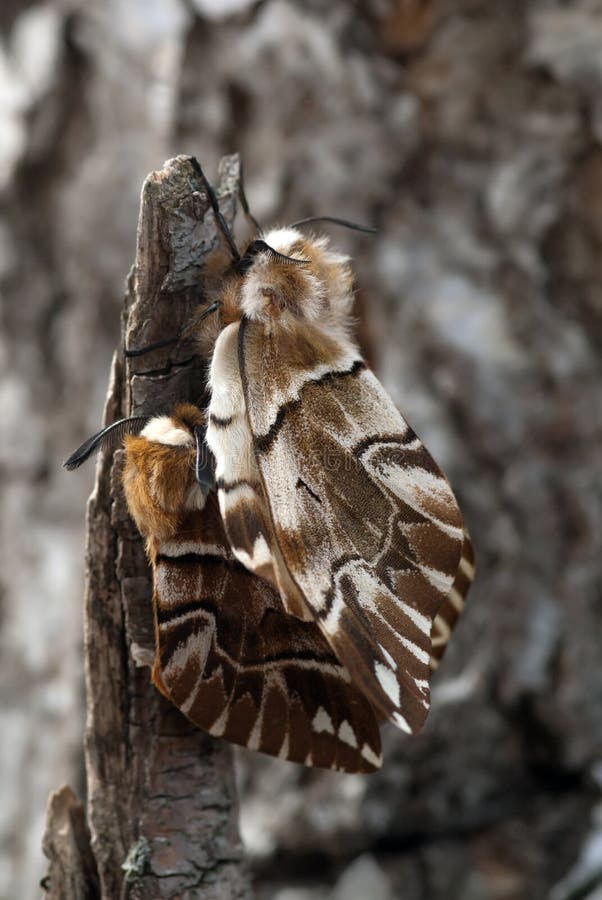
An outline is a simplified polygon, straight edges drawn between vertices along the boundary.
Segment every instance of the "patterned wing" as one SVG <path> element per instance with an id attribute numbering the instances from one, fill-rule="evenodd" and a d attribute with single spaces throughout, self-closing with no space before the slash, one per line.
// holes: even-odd
<path id="1" fill-rule="evenodd" d="M 154 560 L 157 655 L 153 677 L 158 687 L 198 726 L 209 733 L 245 747 L 299 763 L 349 772 L 372 772 L 381 765 L 380 738 L 374 711 L 334 654 L 315 623 L 301 621 L 285 613 L 279 596 L 266 582 L 248 572 L 229 550 L 214 494 L 209 496 L 204 511 L 189 513 L 174 538 L 159 547 Z"/>
<path id="2" fill-rule="evenodd" d="M 447 647 L 450 638 L 463 610 L 468 592 L 474 578 L 474 554 L 471 539 L 465 527 L 461 559 L 451 590 L 445 598 L 433 623 L 431 634 L 431 653 L 430 666 L 433 671 L 437 669 Z"/>
<path id="3" fill-rule="evenodd" d="M 297 336 L 263 328 L 260 324 L 243 319 L 239 329 L 239 364 L 256 457 L 270 506 L 276 541 L 290 573 L 335 652 L 377 711 L 409 733 L 420 729 L 428 712 L 432 624 L 450 595 L 460 565 L 464 536 L 462 516 L 447 480 L 352 345 L 307 337 L 307 330 Z M 291 346 L 303 348 L 291 366 Z"/>
<path id="4" fill-rule="evenodd" d="M 212 394 L 209 409 L 206 439 L 216 459 L 216 475 L 220 510 L 229 544 L 236 558 L 251 572 L 259 576 L 275 588 L 282 598 L 287 612 L 311 621 L 313 617 L 308 611 L 298 589 L 289 576 L 275 540 L 270 514 L 253 448 L 253 441 L 246 417 L 245 403 L 238 365 L 238 323 L 233 323 L 222 331 L 216 343 L 211 370 Z"/>

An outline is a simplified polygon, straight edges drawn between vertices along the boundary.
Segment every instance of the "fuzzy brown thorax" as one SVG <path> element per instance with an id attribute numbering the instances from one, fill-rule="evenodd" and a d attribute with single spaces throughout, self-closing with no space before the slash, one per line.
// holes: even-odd
<path id="1" fill-rule="evenodd" d="M 325 237 L 305 236 L 295 228 L 273 229 L 264 236 L 265 244 L 279 253 L 301 262 L 286 261 L 267 252 L 255 253 L 242 274 L 234 274 L 228 277 L 224 285 L 221 298 L 222 320 L 225 324 L 243 317 L 270 325 L 293 326 L 300 321 L 347 330 L 353 298 L 352 288 L 353 278 L 348 257 L 333 251 Z"/>

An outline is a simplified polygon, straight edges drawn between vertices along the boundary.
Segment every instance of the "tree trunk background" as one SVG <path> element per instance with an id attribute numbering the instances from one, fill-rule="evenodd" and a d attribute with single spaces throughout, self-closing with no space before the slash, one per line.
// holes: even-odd
<path id="1" fill-rule="evenodd" d="M 242 831 L 260 900 L 390 900 L 570 900 L 598 900 L 602 891 L 602 692 L 600 562 L 602 554 L 601 369 L 602 257 L 602 3 L 594 0 L 366 0 L 358 3 L 279 0 L 52 0 L 36 4 L 13 0 L 0 7 L 0 284 L 1 288 L 0 395 L 2 504 L 0 594 L 0 898 L 32 900 L 45 869 L 41 843 L 47 793 L 67 781 L 83 800 L 81 744 L 84 722 L 82 659 L 83 511 L 92 482 L 91 469 L 68 475 L 59 464 L 100 423 L 111 353 L 118 339 L 123 282 L 133 257 L 140 186 L 146 175 L 176 153 L 194 153 L 213 178 L 223 153 L 241 151 L 252 212 L 265 224 L 326 212 L 380 225 L 377 239 L 333 230 L 333 240 L 353 254 L 377 373 L 454 483 L 475 538 L 479 574 L 470 603 L 435 683 L 433 712 L 423 735 L 411 741 L 389 730 L 383 772 L 365 779 L 311 772 L 249 754 L 239 756 Z"/>

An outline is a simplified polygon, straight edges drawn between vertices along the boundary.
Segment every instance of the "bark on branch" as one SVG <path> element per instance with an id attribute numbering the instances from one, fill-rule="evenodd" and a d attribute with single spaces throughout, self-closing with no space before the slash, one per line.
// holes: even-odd
<path id="1" fill-rule="evenodd" d="M 88 713 L 85 748 L 91 850 L 97 866 L 99 888 L 89 885 L 89 896 L 110 899 L 155 900 L 159 898 L 244 898 L 249 892 L 237 827 L 235 790 L 230 748 L 195 729 L 150 683 L 148 666 L 154 655 L 151 579 L 141 539 L 128 515 L 120 488 L 121 451 L 99 460 L 95 488 L 88 505 L 87 576 L 85 611 L 86 678 Z M 136 356 L 124 357 L 123 348 L 138 350 L 178 334 L 202 299 L 205 259 L 219 241 L 213 215 L 189 156 L 168 160 L 163 169 L 148 176 L 142 191 L 135 264 L 129 278 L 122 325 L 122 346 L 115 356 L 105 411 L 106 423 L 131 414 L 153 414 L 169 410 L 178 399 L 199 402 L 203 396 L 205 363 L 190 339 Z M 48 818 L 45 848 L 52 861 L 48 891 L 51 898 L 80 900 L 84 895 L 55 874 L 65 856 L 56 853 L 56 814 Z M 239 177 L 239 160 L 234 156 L 221 160 L 218 194 L 226 220 L 233 218 Z"/>

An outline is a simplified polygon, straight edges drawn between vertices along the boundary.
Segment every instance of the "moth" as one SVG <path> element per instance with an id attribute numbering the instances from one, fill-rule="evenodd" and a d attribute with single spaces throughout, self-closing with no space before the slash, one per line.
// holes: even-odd
<path id="1" fill-rule="evenodd" d="M 72 469 L 103 442 L 124 440 L 123 488 L 129 509 L 146 541 L 153 572 L 156 655 L 152 676 L 155 685 L 195 724 L 215 736 L 289 761 L 348 772 L 372 772 L 382 765 L 379 725 L 388 720 L 406 733 L 417 733 L 425 722 L 430 703 L 429 682 L 461 611 L 474 573 L 473 547 L 449 482 L 368 367 L 352 334 L 353 275 L 348 257 L 331 248 L 328 238 L 304 233 L 305 222 L 259 234 L 240 253 L 203 175 L 216 218 L 233 259 L 218 296 L 206 311 L 217 327 L 210 363 L 208 409 L 180 403 L 170 415 L 119 422 L 88 440 L 65 464 Z"/>

